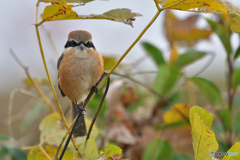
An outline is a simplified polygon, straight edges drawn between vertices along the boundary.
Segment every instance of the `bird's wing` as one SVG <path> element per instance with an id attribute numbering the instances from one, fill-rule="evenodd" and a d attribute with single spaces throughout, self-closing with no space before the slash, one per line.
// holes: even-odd
<path id="1" fill-rule="evenodd" d="M 62 52 L 62 54 L 59 58 L 57 64 L 57 69 L 59 69 L 61 62 L 63 58 L 64 54 Z M 58 87 L 60 91 L 62 96 L 65 97 L 66 96 L 63 92 L 58 82 Z M 59 74 L 58 77 L 59 79 Z"/>

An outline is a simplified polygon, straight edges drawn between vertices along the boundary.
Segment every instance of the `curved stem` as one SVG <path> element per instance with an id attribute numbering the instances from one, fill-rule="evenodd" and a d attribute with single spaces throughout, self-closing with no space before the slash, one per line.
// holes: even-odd
<path id="1" fill-rule="evenodd" d="M 62 111 L 61 107 L 56 94 L 51 78 L 49 73 L 45 58 L 43 50 L 41 41 L 38 27 L 39 26 L 35 25 L 36 31 L 37 36 L 39 45 L 42 58 L 46 73 L 51 87 L 56 103 L 59 111 L 64 123 L 66 129 L 68 130 L 68 127 L 67 122 Z M 77 146 L 74 140 L 73 139 L 72 137 L 72 141 L 74 146 L 76 150 L 78 150 L 77 147 Z"/>

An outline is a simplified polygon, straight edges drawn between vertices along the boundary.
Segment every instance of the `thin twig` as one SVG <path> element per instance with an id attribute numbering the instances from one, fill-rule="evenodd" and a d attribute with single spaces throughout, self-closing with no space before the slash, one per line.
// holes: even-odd
<path id="1" fill-rule="evenodd" d="M 29 70 L 27 66 L 23 64 L 24 63 L 20 60 L 12 49 L 10 49 L 9 52 L 10 52 L 12 56 L 19 65 L 24 69 L 27 76 L 37 91 L 44 101 L 48 106 L 53 113 L 56 113 L 57 112 L 56 109 L 55 105 L 53 104 L 52 103 L 45 94 L 39 85 L 37 81 L 33 79 L 29 72 Z"/>
<path id="2" fill-rule="evenodd" d="M 38 26 L 39 25 L 35 25 L 36 32 L 38 40 L 40 50 L 42 58 L 42 59 L 44 66 L 46 74 L 47 74 L 48 80 L 50 84 L 54 97 L 55 100 L 59 111 L 62 119 L 63 119 L 64 124 L 66 129 L 68 130 L 69 127 L 68 126 L 67 122 L 63 113 L 59 102 L 54 88 L 50 75 L 48 69 L 45 58 L 45 55 L 44 54 L 42 45 L 39 31 Z M 73 144 L 76 151 L 78 150 L 77 147 L 77 146 L 73 138 L 71 139 Z"/>
<path id="3" fill-rule="evenodd" d="M 195 77 L 197 76 L 206 70 L 212 63 L 216 55 L 213 53 L 209 53 L 212 57 L 204 67 L 197 73 L 192 77 Z"/>
<path id="4" fill-rule="evenodd" d="M 19 89 L 17 88 L 13 90 L 10 95 L 8 109 L 8 115 L 9 119 L 8 122 L 8 126 L 10 137 L 12 137 L 14 140 L 14 136 L 12 131 L 11 118 L 10 119 L 12 111 L 13 107 L 13 100 L 15 96 L 16 93 L 21 93 L 28 96 L 33 97 L 37 99 L 38 98 L 37 95 L 36 95 L 33 93 L 29 91 L 23 89 Z"/>
<path id="5" fill-rule="evenodd" d="M 232 84 L 233 68 L 233 63 L 230 55 L 228 55 L 227 58 L 228 67 L 229 71 L 228 76 L 228 105 L 231 116 L 232 114 L 232 108 L 233 100 L 234 96 L 235 96 L 233 91 L 232 88 Z M 229 132 L 229 137 L 227 141 L 227 142 L 229 149 L 232 145 L 232 135 L 233 137 L 232 133 L 233 135 L 232 122 L 231 125 Z"/>
<path id="6" fill-rule="evenodd" d="M 86 143 L 89 138 L 92 130 L 92 128 L 95 122 L 101 108 L 107 94 L 109 88 L 110 80 L 110 76 L 107 81 L 107 85 L 105 91 L 103 95 L 100 103 L 96 112 L 89 128 L 88 133 L 86 138 L 86 142 L 85 140 Z"/>
<path id="7" fill-rule="evenodd" d="M 84 116 L 84 115 L 79 113 L 75 119 L 76 119 L 72 127 L 67 139 L 61 154 L 59 158 L 59 160 L 63 160 L 62 159 L 68 146 L 70 139 L 72 136 L 75 129 L 77 123 L 80 117 L 80 116 Z M 92 89 L 89 93 L 82 106 L 82 108 L 86 108 L 86 106 L 88 103 L 88 102 L 92 96 L 95 92 L 96 91 Z M 108 75 L 108 72 L 105 71 L 100 79 L 100 80 L 94 85 L 98 87 L 99 83 L 104 79 L 104 77 Z"/>

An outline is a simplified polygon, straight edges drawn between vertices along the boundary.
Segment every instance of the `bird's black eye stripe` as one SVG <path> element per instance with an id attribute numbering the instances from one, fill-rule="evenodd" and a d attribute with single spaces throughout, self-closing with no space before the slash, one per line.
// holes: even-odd
<path id="1" fill-rule="evenodd" d="M 72 40 L 68 41 L 67 42 L 64 47 L 65 47 L 65 48 L 78 46 L 79 44 Z"/>
<path id="2" fill-rule="evenodd" d="M 91 48 L 91 47 L 95 49 L 95 47 L 91 41 L 89 41 L 85 44 L 84 44 L 86 47 Z"/>
<path id="3" fill-rule="evenodd" d="M 77 43 L 75 41 L 71 40 L 69 42 L 68 40 L 64 47 L 66 48 L 71 47 L 75 47 L 79 45 L 81 45 L 79 44 L 83 42 Z M 91 41 L 90 41 L 86 43 L 82 43 L 85 44 L 83 45 L 89 48 L 91 48 L 91 47 L 95 49 L 95 47 Z"/>

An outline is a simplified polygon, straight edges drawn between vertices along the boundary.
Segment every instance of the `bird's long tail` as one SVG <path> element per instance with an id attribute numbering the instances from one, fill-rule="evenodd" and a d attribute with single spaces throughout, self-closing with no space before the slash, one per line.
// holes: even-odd
<path id="1" fill-rule="evenodd" d="M 81 137 L 86 135 L 87 133 L 86 125 L 85 120 L 85 116 L 83 115 L 81 115 L 76 125 L 75 129 L 73 133 L 73 135 L 76 139 L 76 137 Z M 73 113 L 72 111 L 73 117 L 74 118 L 78 115 L 78 111 L 77 111 L 75 103 L 72 102 L 72 107 Z"/>

